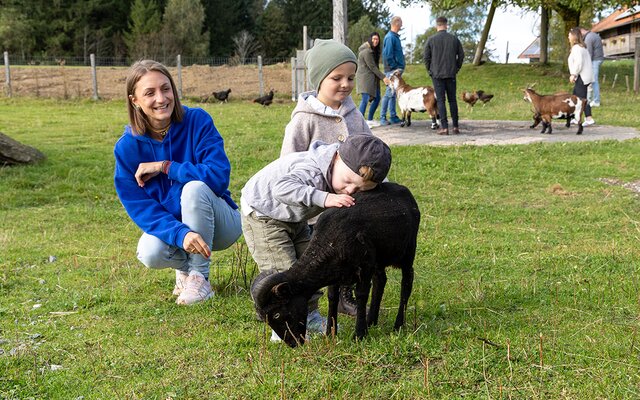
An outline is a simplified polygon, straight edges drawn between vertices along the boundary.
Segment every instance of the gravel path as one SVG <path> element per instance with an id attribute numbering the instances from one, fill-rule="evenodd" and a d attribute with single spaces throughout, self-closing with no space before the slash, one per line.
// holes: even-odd
<path id="1" fill-rule="evenodd" d="M 640 131 L 634 128 L 626 127 L 616 127 L 598 124 L 586 127 L 582 135 L 576 135 L 577 126 L 565 127 L 564 120 L 553 121 L 553 134 L 541 134 L 541 125 L 530 130 L 531 120 L 525 121 L 462 120 L 459 125 L 461 133 L 457 135 L 438 135 L 435 131 L 430 129 L 430 121 L 424 120 L 412 121 L 411 127 L 402 127 L 398 125 L 381 126 L 372 128 L 373 133 L 390 145 L 415 145 L 419 144 L 437 146 L 466 145 L 500 145 L 527 144 L 541 142 L 566 142 L 612 140 L 626 140 L 640 137 Z"/>

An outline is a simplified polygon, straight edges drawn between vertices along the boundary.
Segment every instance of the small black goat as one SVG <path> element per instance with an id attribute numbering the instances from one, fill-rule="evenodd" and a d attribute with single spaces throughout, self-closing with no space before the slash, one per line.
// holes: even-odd
<path id="1" fill-rule="evenodd" d="M 385 267 L 394 266 L 402 270 L 400 302 L 394 326 L 396 330 L 403 326 L 408 302 L 412 289 L 414 273 L 413 264 L 415 255 L 420 218 L 420 213 L 414 197 L 406 187 L 393 183 L 381 183 L 373 190 L 355 193 L 356 204 L 348 208 L 331 208 L 322 213 L 314 229 L 314 233 L 307 249 L 290 269 L 281 273 L 259 274 L 252 284 L 251 292 L 258 313 L 288 346 L 294 347 L 304 343 L 309 299 L 320 288 L 328 286 L 328 301 L 329 305 L 327 335 L 337 331 L 338 286 L 356 284 L 357 313 L 355 331 L 355 338 L 363 338 L 367 333 L 368 326 L 377 324 L 382 297 L 387 278 Z M 373 286 L 369 313 L 367 316 L 366 307 L 372 282 Z"/>

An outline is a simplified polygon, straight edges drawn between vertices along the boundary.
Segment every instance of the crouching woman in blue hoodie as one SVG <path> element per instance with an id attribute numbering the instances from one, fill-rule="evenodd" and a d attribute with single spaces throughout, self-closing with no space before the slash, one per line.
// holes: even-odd
<path id="1" fill-rule="evenodd" d="M 130 123 L 115 145 L 115 189 L 129 217 L 144 231 L 138 243 L 137 257 L 148 268 L 173 268 L 176 272 L 176 283 L 173 293 L 178 296 L 176 303 L 188 305 L 205 301 L 214 295 L 208 280 L 211 252 L 228 248 L 237 240 L 241 233 L 240 215 L 228 189 L 230 177 L 230 164 L 224 149 L 224 143 L 209 114 L 199 108 L 190 108 L 181 105 L 173 79 L 165 66 L 155 61 L 143 60 L 133 64 L 126 79 L 127 105 Z"/>

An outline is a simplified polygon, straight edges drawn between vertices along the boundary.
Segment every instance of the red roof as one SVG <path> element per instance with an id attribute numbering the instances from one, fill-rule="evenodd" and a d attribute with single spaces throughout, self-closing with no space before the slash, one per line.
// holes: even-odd
<path id="1" fill-rule="evenodd" d="M 540 58 L 540 38 L 536 37 L 532 43 L 518 56 L 518 59 L 533 58 Z"/>
<path id="2" fill-rule="evenodd" d="M 640 22 L 640 6 L 635 6 L 631 8 L 625 8 L 614 11 L 612 14 L 592 26 L 591 31 L 598 33 L 604 31 L 621 26 L 627 25 L 636 22 Z"/>

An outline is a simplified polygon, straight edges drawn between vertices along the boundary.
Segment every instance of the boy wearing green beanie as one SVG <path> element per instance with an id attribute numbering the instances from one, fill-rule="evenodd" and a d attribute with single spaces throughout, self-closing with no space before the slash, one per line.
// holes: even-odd
<path id="1" fill-rule="evenodd" d="M 358 134 L 373 135 L 350 95 L 354 87 L 357 67 L 357 58 L 351 49 L 337 41 L 316 39 L 312 48 L 306 52 L 304 60 L 306 66 L 309 85 L 312 90 L 300 94 L 297 105 L 292 113 L 291 120 L 286 126 L 280 156 L 308 150 L 312 142 L 319 140 L 326 143 L 344 142 L 348 136 Z M 356 312 L 355 301 L 351 287 L 340 287 L 339 312 L 348 315 L 355 316 Z M 316 222 L 315 218 L 307 222 L 312 226 Z"/>
<path id="2" fill-rule="evenodd" d="M 300 94 L 296 108 L 292 111 L 291 120 L 286 127 L 280 157 L 293 152 L 308 151 L 311 141 L 320 140 L 326 143 L 342 142 L 351 134 L 372 134 L 364 118 L 357 108 L 350 95 L 355 85 L 355 76 L 357 68 L 357 59 L 354 53 L 346 46 L 334 40 L 326 40 L 316 39 L 313 47 L 305 54 L 304 62 L 307 68 L 307 76 L 311 90 Z"/>

